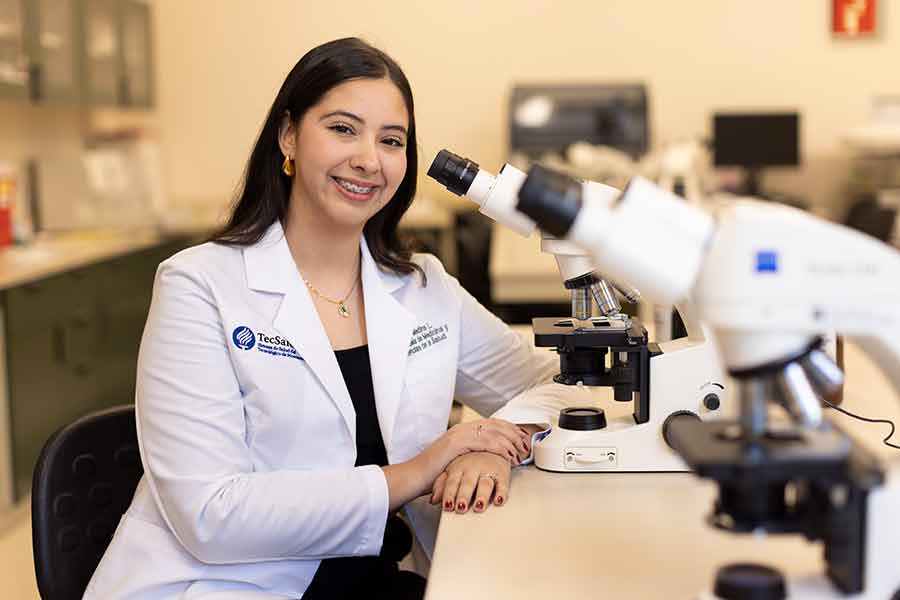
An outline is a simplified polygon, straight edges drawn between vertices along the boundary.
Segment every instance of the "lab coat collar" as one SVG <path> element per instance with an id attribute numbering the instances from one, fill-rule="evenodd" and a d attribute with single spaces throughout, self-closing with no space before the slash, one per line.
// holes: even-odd
<path id="1" fill-rule="evenodd" d="M 356 432 L 355 411 L 332 347 L 319 318 L 308 289 L 304 284 L 291 255 L 281 223 L 275 222 L 257 243 L 243 249 L 248 285 L 252 290 L 283 294 L 284 297 L 272 325 L 291 342 L 310 367 L 341 413 L 354 442 Z M 360 236 L 361 272 L 370 360 L 377 413 L 386 449 L 390 457 L 393 428 L 401 397 L 409 345 L 416 317 L 392 295 L 417 278 L 403 276 L 381 269 L 369 252 L 365 236 Z"/>

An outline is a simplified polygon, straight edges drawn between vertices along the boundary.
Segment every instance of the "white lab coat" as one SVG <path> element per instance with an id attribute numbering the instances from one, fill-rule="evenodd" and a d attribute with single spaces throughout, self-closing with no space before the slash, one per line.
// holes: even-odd
<path id="1" fill-rule="evenodd" d="M 300 598 L 323 558 L 379 554 L 388 510 L 388 490 L 382 470 L 375 465 L 355 467 L 355 411 L 325 331 L 290 254 L 281 226 L 275 223 L 258 244 L 242 248 L 207 243 L 179 253 L 160 265 L 139 358 L 136 400 L 137 428 L 145 475 L 86 591 L 87 600 L 233 598 Z M 390 463 L 399 463 L 419 453 L 445 431 L 453 397 L 488 416 L 525 390 L 549 379 L 558 367 L 555 353 L 538 351 L 481 306 L 430 255 L 415 256 L 427 275 L 427 288 L 416 275 L 402 276 L 381 270 L 372 259 L 363 238 L 361 267 L 372 375 L 379 423 Z M 438 509 L 423 509 L 423 499 L 410 514 L 419 539 L 431 546 Z M 525 402 L 496 415 L 517 422 L 547 421 L 546 412 Z"/>

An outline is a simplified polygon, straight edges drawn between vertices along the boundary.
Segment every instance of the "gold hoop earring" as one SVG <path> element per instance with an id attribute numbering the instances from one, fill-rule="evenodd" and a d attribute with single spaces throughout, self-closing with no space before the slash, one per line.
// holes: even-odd
<path id="1" fill-rule="evenodd" d="M 293 177 L 295 173 L 294 165 L 292 159 L 286 155 L 283 162 L 282 167 L 281 167 L 284 174 L 289 177 Z"/>

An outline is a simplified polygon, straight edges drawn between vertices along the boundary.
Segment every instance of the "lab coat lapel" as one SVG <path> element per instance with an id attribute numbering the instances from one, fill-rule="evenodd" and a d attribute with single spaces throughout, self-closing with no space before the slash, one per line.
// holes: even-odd
<path id="1" fill-rule="evenodd" d="M 356 414 L 344 380 L 330 343 L 307 288 L 304 284 L 291 255 L 280 222 L 272 225 L 260 242 L 245 249 L 244 253 L 249 287 L 254 290 L 280 293 L 284 296 L 272 324 L 278 332 L 289 340 L 300 355 L 307 363 L 342 415 L 354 444 L 356 440 Z M 297 398 L 296 401 L 310 401 Z"/>
<path id="2" fill-rule="evenodd" d="M 404 285 L 405 277 L 381 270 L 374 261 L 363 238 L 361 246 L 362 262 L 362 278 L 366 316 L 366 325 L 374 392 L 379 423 L 387 452 L 391 455 L 393 429 L 400 404 L 410 341 L 415 319 L 414 315 L 391 294 Z"/>

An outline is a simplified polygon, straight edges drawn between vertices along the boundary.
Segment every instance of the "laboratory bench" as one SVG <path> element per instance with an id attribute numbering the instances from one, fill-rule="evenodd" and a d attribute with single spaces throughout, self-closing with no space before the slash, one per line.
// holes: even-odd
<path id="1" fill-rule="evenodd" d="M 152 294 L 153 279 L 159 263 L 181 249 L 198 242 L 207 230 L 188 228 L 170 233 L 152 229 L 85 231 L 42 235 L 31 244 L 0 249 L 0 511 L 15 506 L 30 495 L 32 470 L 45 440 L 57 429 L 88 412 L 113 405 L 133 402 L 137 353 Z"/>
<path id="2" fill-rule="evenodd" d="M 822 547 L 795 535 L 780 536 L 738 535 L 718 531 L 705 523 L 715 496 L 715 485 L 686 473 L 550 473 L 531 467 L 514 468 L 508 504 L 477 514 L 442 513 L 429 578 L 426 600 L 516 598 L 520 600 L 555 598 L 570 600 L 605 598 L 687 600 L 711 588 L 716 569 L 726 563 L 742 561 L 760 562 L 778 568 L 788 576 L 823 573 Z M 842 407 L 870 417 L 888 418 L 900 423 L 900 399 L 882 374 L 854 343 L 845 344 L 846 382 Z M 856 421 L 827 409 L 827 415 L 885 463 L 900 460 L 900 453 L 880 443 L 890 428 Z"/>

